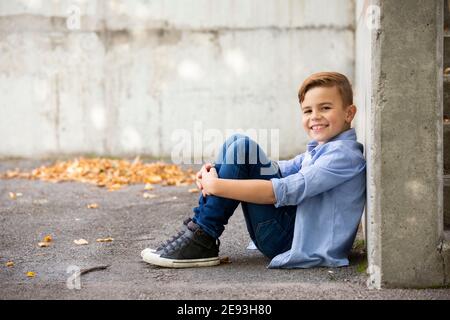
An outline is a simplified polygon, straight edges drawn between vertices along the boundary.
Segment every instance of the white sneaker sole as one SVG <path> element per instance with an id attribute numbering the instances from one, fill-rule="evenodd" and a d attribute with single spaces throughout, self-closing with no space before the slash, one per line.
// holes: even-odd
<path id="1" fill-rule="evenodd" d="M 142 258 L 143 258 L 146 253 L 152 253 L 156 252 L 156 249 L 146 248 L 140 252 L 142 253 L 140 254 Z"/>
<path id="2" fill-rule="evenodd" d="M 201 259 L 177 260 L 169 259 L 165 258 L 161 258 L 159 254 L 156 254 L 154 249 L 147 248 L 141 252 L 141 256 L 145 262 L 154 265 L 171 268 L 185 268 L 200 267 L 204 267 L 215 266 L 220 264 L 220 258 L 218 257 L 209 258 Z"/>

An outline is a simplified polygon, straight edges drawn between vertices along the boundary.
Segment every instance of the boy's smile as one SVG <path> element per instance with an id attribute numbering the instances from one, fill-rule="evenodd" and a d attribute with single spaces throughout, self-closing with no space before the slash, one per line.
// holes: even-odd
<path id="1" fill-rule="evenodd" d="M 302 108 L 302 121 L 304 129 L 312 139 L 316 140 L 320 144 L 324 143 L 344 131 L 349 129 L 352 120 L 356 112 L 356 107 L 352 105 L 344 107 L 340 93 L 337 86 L 331 87 L 315 87 L 307 91 L 304 99 L 301 104 Z"/>

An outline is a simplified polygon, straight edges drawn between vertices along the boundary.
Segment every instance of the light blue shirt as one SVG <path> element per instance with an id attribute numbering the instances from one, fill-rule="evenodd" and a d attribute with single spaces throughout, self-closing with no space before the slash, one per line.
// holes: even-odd
<path id="1" fill-rule="evenodd" d="M 290 160 L 277 162 L 283 177 L 271 179 L 276 199 L 275 206 L 297 205 L 293 240 L 291 249 L 274 257 L 267 268 L 306 268 L 318 266 L 336 267 L 349 265 L 348 254 L 352 247 L 365 204 L 366 180 L 366 164 L 363 154 L 363 145 L 356 141 L 356 134 L 354 129 L 348 129 L 320 146 L 315 140 L 308 143 L 306 152 Z"/>

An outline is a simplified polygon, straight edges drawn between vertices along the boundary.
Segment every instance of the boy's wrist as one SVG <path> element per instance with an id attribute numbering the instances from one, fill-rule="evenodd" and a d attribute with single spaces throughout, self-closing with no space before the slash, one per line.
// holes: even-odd
<path id="1" fill-rule="evenodd" d="M 219 178 L 217 178 L 210 181 L 210 191 L 213 195 L 217 195 L 217 191 L 219 183 L 220 183 Z"/>

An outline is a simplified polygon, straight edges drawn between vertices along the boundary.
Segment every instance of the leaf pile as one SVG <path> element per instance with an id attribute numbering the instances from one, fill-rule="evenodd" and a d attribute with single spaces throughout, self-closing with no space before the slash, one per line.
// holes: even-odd
<path id="1" fill-rule="evenodd" d="M 22 172 L 18 169 L 10 170 L 3 174 L 0 174 L 0 178 L 4 179 L 21 178 L 35 180 L 40 180 L 52 182 L 75 181 L 94 184 L 100 187 L 105 187 L 112 191 L 120 189 L 123 186 L 131 184 L 155 184 L 183 186 L 192 184 L 195 180 L 195 175 L 191 169 L 184 171 L 177 165 L 159 162 L 144 164 L 138 156 L 133 162 L 122 160 L 115 160 L 100 158 L 94 158 L 90 159 L 81 157 L 74 160 L 66 161 L 59 161 L 50 166 L 42 166 L 29 172 Z"/>

